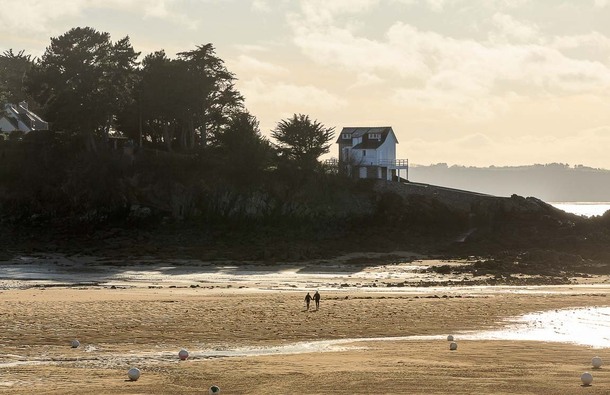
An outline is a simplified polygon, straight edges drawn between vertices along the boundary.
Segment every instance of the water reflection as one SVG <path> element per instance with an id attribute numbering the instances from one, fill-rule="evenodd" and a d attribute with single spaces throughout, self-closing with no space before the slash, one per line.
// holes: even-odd
<path id="1" fill-rule="evenodd" d="M 503 329 L 483 332 L 474 332 L 463 334 L 460 338 L 470 340 L 525 340 L 570 343 L 588 346 L 596 348 L 610 348 L 610 307 L 590 307 L 592 308 L 566 309 L 533 313 L 514 319 L 506 320 L 511 323 Z"/>

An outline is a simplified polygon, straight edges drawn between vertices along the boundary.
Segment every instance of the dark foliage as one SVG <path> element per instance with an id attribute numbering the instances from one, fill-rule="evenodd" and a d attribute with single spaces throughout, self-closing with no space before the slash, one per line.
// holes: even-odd
<path id="1" fill-rule="evenodd" d="M 24 50 L 15 54 L 11 48 L 0 55 L 0 105 L 7 103 L 18 103 L 30 99 L 23 88 L 23 81 L 27 72 L 31 69 L 33 62 L 30 55 L 26 55 Z M 37 110 L 35 107 L 33 110 Z"/>
<path id="2" fill-rule="evenodd" d="M 42 58 L 35 62 L 27 74 L 25 84 L 27 91 L 44 109 L 45 118 L 54 125 L 54 130 L 63 131 L 68 134 L 80 136 L 89 150 L 96 150 L 95 136 L 107 136 L 113 123 L 115 114 L 123 107 L 131 102 L 137 55 L 130 43 L 128 36 L 114 43 L 110 41 L 110 34 L 87 27 L 83 28 L 79 27 L 51 40 L 51 44 L 46 50 Z"/>
<path id="3" fill-rule="evenodd" d="M 290 164 L 296 169 L 307 171 L 311 171 L 316 168 L 318 164 L 317 160 L 322 155 L 329 152 L 332 140 L 334 136 L 334 128 L 327 128 L 316 120 L 312 121 L 307 115 L 301 114 L 294 114 L 292 118 L 280 121 L 277 126 L 271 133 L 272 137 L 277 141 L 276 146 L 281 160 L 286 164 Z"/>

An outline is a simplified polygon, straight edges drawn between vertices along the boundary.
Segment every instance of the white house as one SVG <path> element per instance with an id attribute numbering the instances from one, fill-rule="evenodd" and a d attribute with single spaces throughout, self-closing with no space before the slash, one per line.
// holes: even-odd
<path id="1" fill-rule="evenodd" d="M 38 116 L 29 110 L 26 102 L 22 102 L 17 105 L 9 103 L 5 104 L 4 110 L 0 115 L 0 132 L 7 137 L 11 132 L 20 131 L 26 134 L 35 130 L 49 130 L 49 124 L 43 120 Z"/>
<path id="2" fill-rule="evenodd" d="M 408 179 L 408 159 L 396 159 L 396 145 L 398 141 L 392 127 L 347 127 L 342 129 L 337 141 L 339 148 L 339 167 L 346 170 L 348 174 L 357 178 L 369 178 L 391 180 L 399 180 L 401 176 L 401 170 L 404 170 L 404 179 Z"/>

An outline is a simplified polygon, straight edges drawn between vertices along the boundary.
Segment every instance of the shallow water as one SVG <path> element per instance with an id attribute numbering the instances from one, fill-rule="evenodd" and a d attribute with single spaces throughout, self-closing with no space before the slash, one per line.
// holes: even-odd
<path id="1" fill-rule="evenodd" d="M 497 330 L 464 332 L 453 334 L 456 340 L 501 340 L 555 342 L 574 344 L 596 348 L 610 348 L 610 307 L 593 307 L 587 308 L 553 310 L 528 314 L 518 317 L 506 319 L 506 327 Z M 192 355 L 203 357 L 224 356 L 250 356 L 299 353 L 340 351 L 353 348 L 353 344 L 361 342 L 400 341 L 445 340 L 447 335 L 388 337 L 352 338 L 303 342 L 274 347 L 245 348 L 231 349 L 219 351 L 201 351 Z"/>
<path id="2" fill-rule="evenodd" d="M 524 340 L 569 343 L 599 348 L 610 348 L 610 307 L 596 307 L 590 308 L 556 310 L 544 312 L 531 313 L 518 318 L 507 320 L 510 324 L 503 329 L 491 331 L 461 334 L 460 338 L 471 340 Z"/>
<path id="3" fill-rule="evenodd" d="M 555 207 L 566 212 L 588 217 L 597 216 L 603 215 L 607 210 L 610 210 L 610 202 L 552 202 L 548 203 Z"/>
<path id="4" fill-rule="evenodd" d="M 594 307 L 590 308 L 566 309 L 533 313 L 518 317 L 506 319 L 506 327 L 496 330 L 453 333 L 455 341 L 466 340 L 472 341 L 485 340 L 559 342 L 604 349 L 610 348 L 610 307 Z M 312 353 L 337 352 L 365 348 L 356 345 L 365 342 L 370 343 L 386 341 L 445 341 L 447 334 L 438 335 L 389 337 L 352 338 L 298 342 L 284 345 L 264 347 L 226 347 L 204 348 L 197 350 L 190 350 L 189 360 L 205 360 L 217 358 L 248 357 Z M 119 354 L 103 352 L 88 356 L 29 360 L 24 357 L 13 355 L 0 356 L 0 369 L 22 365 L 51 364 L 72 364 L 92 366 L 115 367 L 132 364 L 145 365 L 172 362 L 178 363 L 177 351 L 147 352 L 138 352 L 133 351 Z"/>

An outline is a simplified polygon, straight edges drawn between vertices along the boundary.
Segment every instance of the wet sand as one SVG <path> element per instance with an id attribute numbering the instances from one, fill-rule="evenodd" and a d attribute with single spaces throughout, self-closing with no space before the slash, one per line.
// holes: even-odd
<path id="1" fill-rule="evenodd" d="M 610 394 L 610 349 L 556 342 L 501 340 L 470 340 L 466 333 L 506 328 L 504 319 L 534 312 L 583 307 L 610 307 L 610 287 L 599 277 L 593 286 L 506 288 L 445 288 L 381 290 L 364 287 L 328 287 L 323 291 L 320 311 L 304 311 L 303 290 L 335 282 L 316 282 L 320 273 L 308 270 L 308 275 L 286 284 L 282 278 L 274 287 L 264 281 L 273 277 L 238 278 L 213 278 L 213 282 L 187 282 L 187 278 L 138 281 L 113 278 L 100 285 L 59 286 L 30 288 L 5 286 L 0 293 L 0 394 L 200 394 L 216 383 L 224 394 L 319 394 L 326 393 L 357 394 L 363 393 L 412 394 Z M 595 378 L 592 387 L 581 387 L 580 374 L 590 370 Z M 127 369 L 136 366 L 143 372 L 138 382 L 127 381 Z M 591 368 L 591 358 L 598 355 L 609 365 L 596 370 Z M 459 350 L 450 352 L 446 335 L 455 334 Z M 332 341 L 344 339 L 398 337 L 388 341 Z M 177 352 L 185 347 L 192 355 L 187 361 L 178 361 Z M 39 284 L 58 285 L 49 279 L 39 279 Z M 82 344 L 73 350 L 70 340 L 78 339 Z M 355 271 L 350 278 L 360 282 Z"/>

